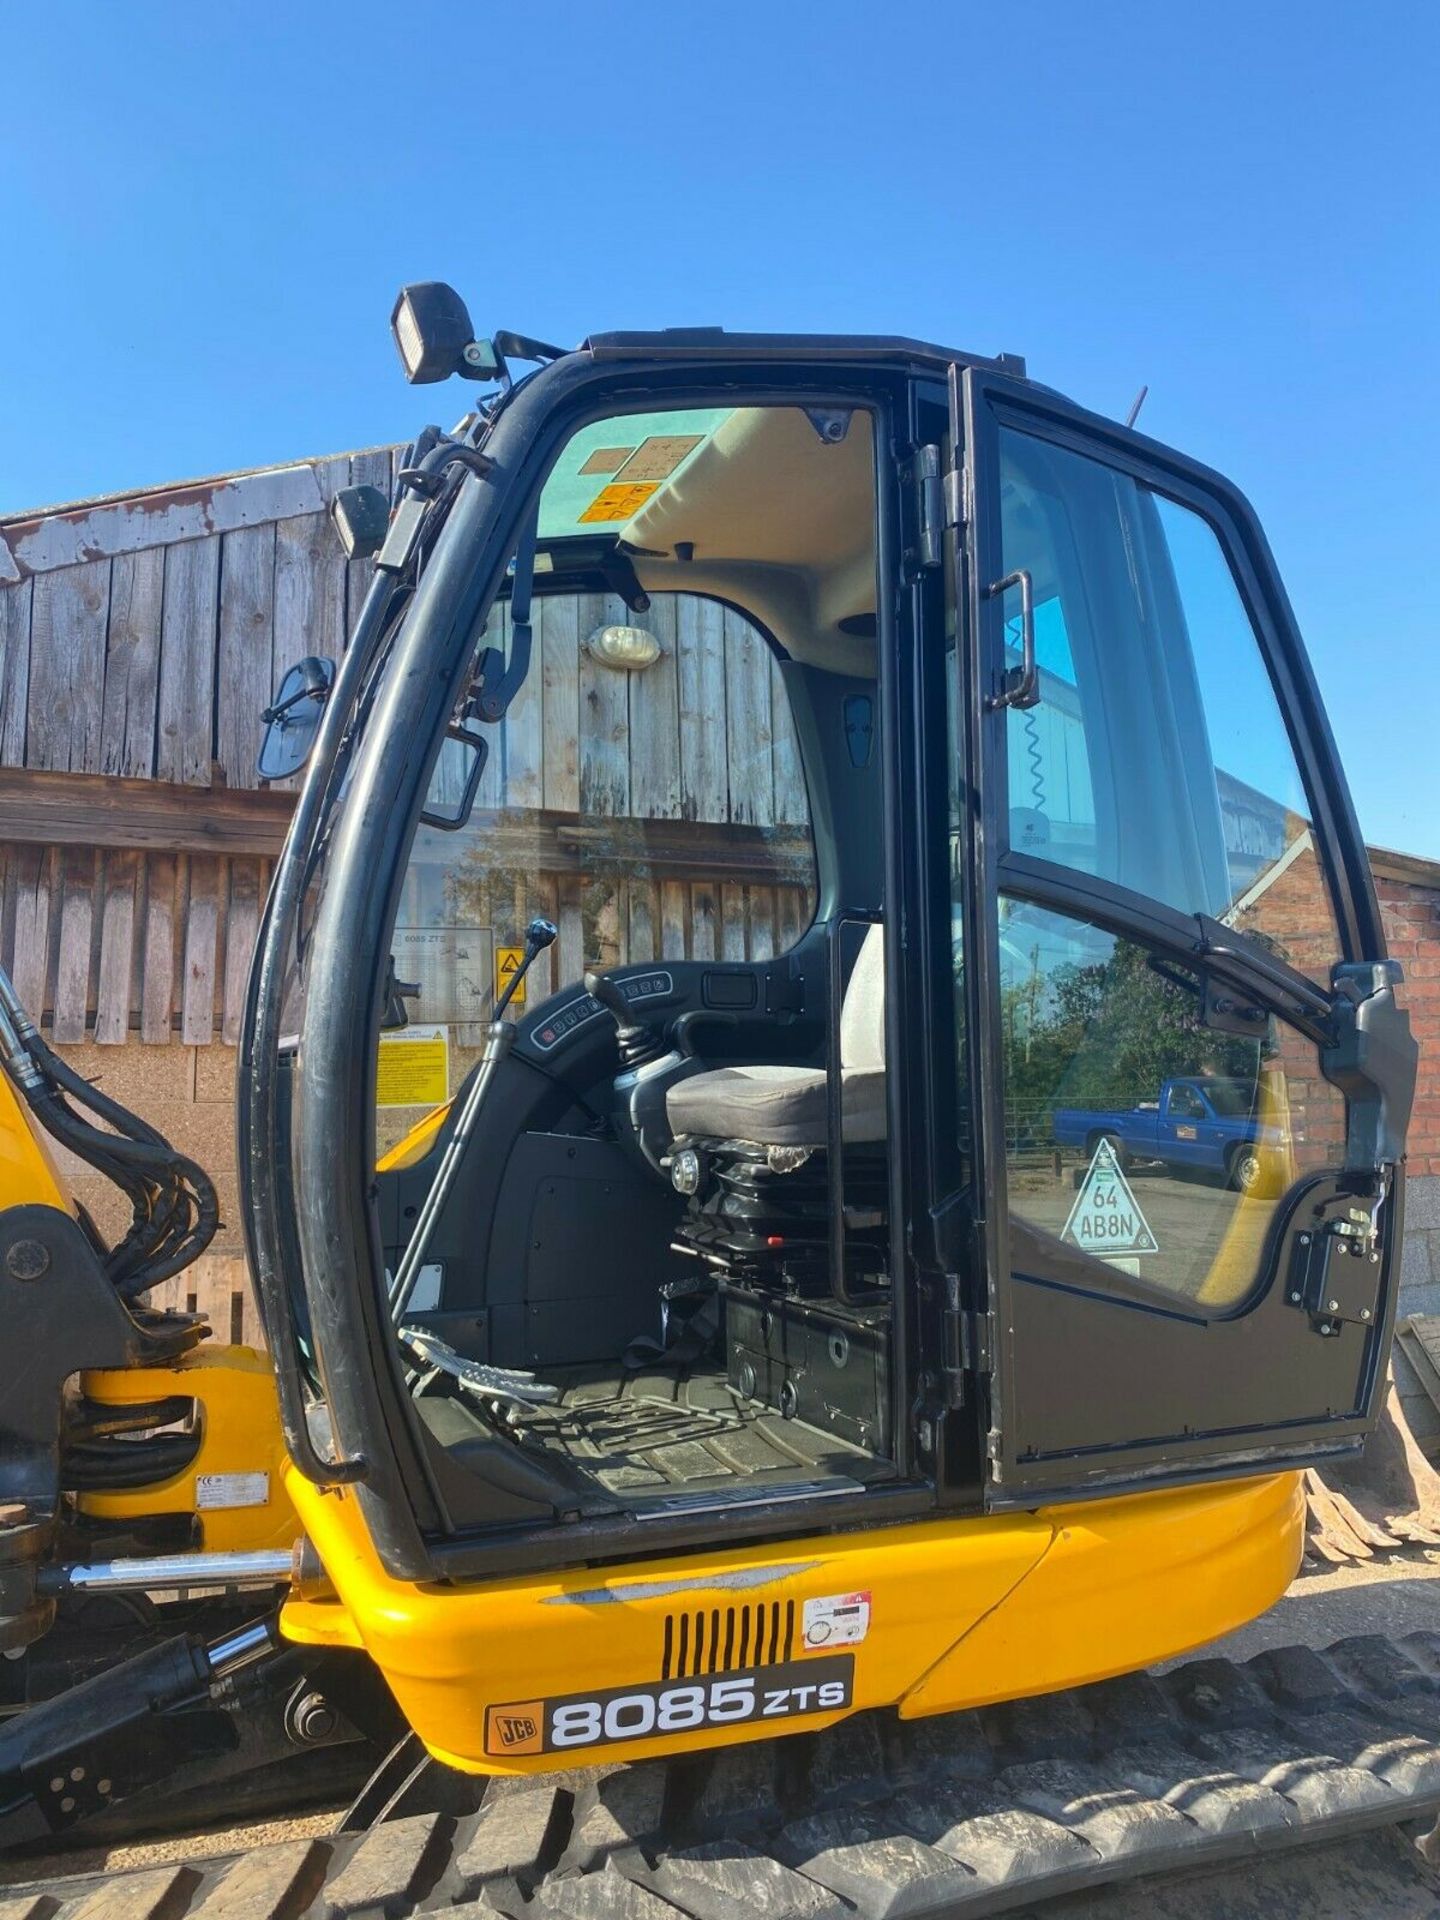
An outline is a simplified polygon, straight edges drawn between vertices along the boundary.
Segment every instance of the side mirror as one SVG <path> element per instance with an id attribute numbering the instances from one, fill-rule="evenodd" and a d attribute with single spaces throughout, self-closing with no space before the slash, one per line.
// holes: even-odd
<path id="1" fill-rule="evenodd" d="M 405 1028 L 409 1023 L 409 1012 L 405 1004 L 406 999 L 419 998 L 420 984 L 400 980 L 397 975 L 393 951 L 388 957 L 384 993 L 384 1006 L 380 1023 L 382 1031 L 392 1031 Z"/>
<path id="2" fill-rule="evenodd" d="M 441 381 L 459 373 L 471 379 L 496 379 L 503 370 L 499 352 L 492 342 L 475 340 L 473 326 L 464 302 L 454 288 L 440 281 L 403 286 L 392 309 L 391 329 L 408 383 L 425 384 Z"/>
<path id="3" fill-rule="evenodd" d="M 451 726 L 432 774 L 429 790 L 419 819 L 423 825 L 443 831 L 456 831 L 467 823 L 473 811 L 481 778 L 488 758 L 489 744 L 484 737 L 461 726 Z"/>
<path id="4" fill-rule="evenodd" d="M 304 766 L 314 745 L 322 711 L 335 677 L 335 662 L 327 657 L 307 656 L 285 673 L 274 701 L 261 715 L 265 730 L 257 762 L 257 774 L 265 782 L 289 778 Z"/>
<path id="5" fill-rule="evenodd" d="M 369 483 L 341 489 L 331 502 L 330 514 L 347 560 L 365 559 L 373 556 L 383 546 L 389 526 L 390 501 L 382 489 Z"/>

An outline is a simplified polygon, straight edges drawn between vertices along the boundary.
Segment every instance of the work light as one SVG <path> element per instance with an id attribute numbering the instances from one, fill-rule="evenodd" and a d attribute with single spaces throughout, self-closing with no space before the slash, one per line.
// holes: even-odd
<path id="1" fill-rule="evenodd" d="M 425 282 L 402 287 L 392 311 L 391 327 L 408 383 L 425 384 L 443 380 L 457 373 L 476 380 L 497 377 L 500 366 L 499 356 L 491 342 L 476 340 L 468 311 L 459 294 L 445 282 Z"/>
<path id="2" fill-rule="evenodd" d="M 640 671 L 654 664 L 661 655 L 662 649 L 659 640 L 647 630 L 632 626 L 606 625 L 592 633 L 586 643 L 587 650 L 599 663 L 618 670 Z"/>

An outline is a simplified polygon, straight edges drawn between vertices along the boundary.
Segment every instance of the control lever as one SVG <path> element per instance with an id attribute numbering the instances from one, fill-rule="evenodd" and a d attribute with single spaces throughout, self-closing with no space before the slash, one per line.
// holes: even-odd
<path id="1" fill-rule="evenodd" d="M 469 1088 L 458 1119 L 394 1277 L 389 1296 L 392 1317 L 397 1326 L 403 1318 L 418 1278 L 435 1224 L 448 1199 L 479 1114 L 500 1065 L 513 1049 L 517 1028 L 501 1017 L 536 957 L 558 938 L 555 924 L 538 917 L 527 926 L 523 957 L 495 1006 L 487 1032 L 482 1061 Z"/>
<path id="2" fill-rule="evenodd" d="M 663 1041 L 652 1028 L 639 1021 L 620 987 L 604 973 L 588 970 L 584 976 L 585 988 L 610 1014 L 615 1023 L 622 1070 L 631 1070 L 663 1056 L 668 1050 Z"/>

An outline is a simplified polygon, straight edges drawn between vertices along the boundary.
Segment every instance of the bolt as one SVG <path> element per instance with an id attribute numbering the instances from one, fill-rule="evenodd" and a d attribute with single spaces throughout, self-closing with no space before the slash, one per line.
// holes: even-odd
<path id="1" fill-rule="evenodd" d="M 1300 1292 L 1294 1291 L 1289 1296 L 1290 1301 L 1297 1304 L 1301 1302 L 1302 1296 Z"/>
<path id="2" fill-rule="evenodd" d="M 52 1793 L 58 1793 L 62 1791 L 65 1784 L 64 1776 L 56 1776 L 50 1780 L 50 1789 Z"/>
<path id="3" fill-rule="evenodd" d="M 97 1792 L 103 1797 L 109 1797 L 113 1788 L 113 1782 L 107 1777 L 103 1777 L 97 1783 Z"/>
<path id="4" fill-rule="evenodd" d="M 922 1419 L 919 1424 L 918 1431 L 919 1444 L 922 1451 L 927 1454 L 933 1450 L 934 1438 L 933 1426 L 929 1419 Z"/>
<path id="5" fill-rule="evenodd" d="M 60 1810 L 64 1813 L 69 1813 L 75 1810 L 76 1802 L 73 1797 L 66 1795 L 60 1801 Z"/>
<path id="6" fill-rule="evenodd" d="M 304 1741 L 319 1741 L 331 1737 L 337 1729 L 338 1717 L 335 1710 L 322 1694 L 313 1691 L 298 1701 L 293 1711 L 293 1723 L 297 1736 Z"/>
<path id="7" fill-rule="evenodd" d="M 44 1275 L 51 1263 L 50 1251 L 39 1241 L 32 1239 L 22 1239 L 14 1242 L 6 1252 L 6 1267 L 12 1278 L 21 1281 L 33 1281 Z"/>
<path id="8" fill-rule="evenodd" d="M 1333 1299 L 1327 1302 L 1327 1310 L 1331 1312 L 1338 1312 L 1339 1308 L 1338 1300 Z"/>
<path id="9" fill-rule="evenodd" d="M 1372 1313 L 1370 1309 L 1361 1309 L 1360 1314 L 1360 1319 L 1366 1322 L 1370 1321 L 1372 1317 Z"/>
<path id="10" fill-rule="evenodd" d="M 1299 1237 L 1299 1243 L 1303 1246 L 1309 1245 L 1311 1236 L 1307 1233 L 1302 1233 Z"/>
<path id="11" fill-rule="evenodd" d="M 70 1780 L 77 1784 L 83 1781 L 85 1777 L 85 1770 L 83 1766 L 75 1766 L 70 1773 Z"/>
<path id="12" fill-rule="evenodd" d="M 1372 1252 L 1369 1256 L 1370 1263 L 1375 1264 L 1379 1264 L 1380 1258 L 1378 1252 Z"/>

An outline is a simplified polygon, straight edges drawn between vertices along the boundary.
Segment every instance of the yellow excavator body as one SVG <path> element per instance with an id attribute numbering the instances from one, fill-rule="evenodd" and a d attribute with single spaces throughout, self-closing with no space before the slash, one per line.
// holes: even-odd
<path id="1" fill-rule="evenodd" d="M 311 1646 L 364 1648 L 384 1675 L 409 1723 L 435 1758 L 462 1771 L 518 1775 L 817 1731 L 861 1709 L 895 1707 L 902 1718 L 921 1717 L 1100 1680 L 1201 1646 L 1265 1610 L 1291 1583 L 1301 1559 L 1304 1513 L 1300 1477 L 1291 1473 L 1009 1514 L 969 1517 L 658 1558 L 459 1586 L 415 1585 L 392 1579 L 378 1561 L 352 1492 L 315 1487 L 292 1471 L 288 1490 L 335 1592 L 329 1597 L 290 1597 L 280 1616 L 284 1637 Z"/>

